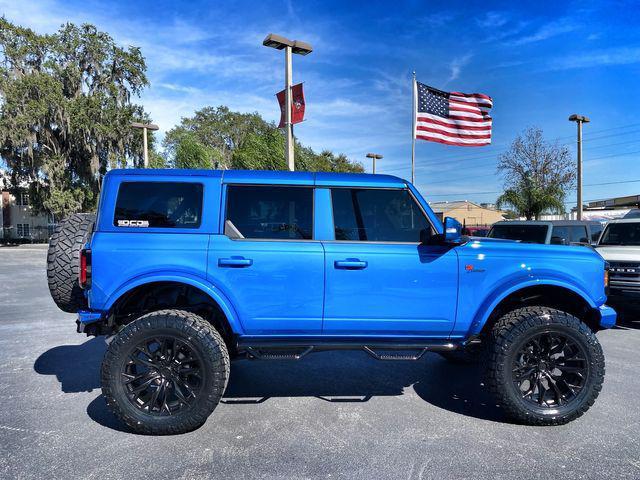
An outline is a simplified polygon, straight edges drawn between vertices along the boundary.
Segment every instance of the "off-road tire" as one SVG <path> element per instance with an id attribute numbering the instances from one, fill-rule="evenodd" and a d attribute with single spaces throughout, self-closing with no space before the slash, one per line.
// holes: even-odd
<path id="1" fill-rule="evenodd" d="M 591 407 L 601 391 L 605 373 L 605 362 L 602 349 L 593 331 L 576 317 L 568 313 L 547 307 L 533 306 L 512 311 L 503 316 L 494 326 L 489 339 L 487 382 L 489 388 L 505 411 L 513 419 L 524 424 L 537 425 L 559 425 L 567 423 L 581 416 Z M 570 337 L 571 341 L 579 343 L 586 357 L 584 364 L 589 366 L 582 390 L 568 404 L 558 406 L 554 408 L 534 407 L 523 399 L 522 393 L 514 383 L 513 370 L 514 360 L 519 351 L 532 336 L 544 332 L 558 333 Z"/>
<path id="2" fill-rule="evenodd" d="M 179 434 L 194 430 L 202 425 L 217 406 L 225 390 L 229 376 L 230 362 L 226 346 L 221 336 L 212 325 L 196 314 L 179 310 L 162 310 L 147 314 L 130 323 L 119 332 L 110 343 L 103 360 L 101 372 L 102 392 L 109 408 L 116 416 L 135 432 L 145 434 L 158 435 Z M 139 343 L 158 335 L 170 335 L 190 343 L 202 360 L 202 391 L 189 406 L 170 416 L 154 416 L 139 409 L 131 402 L 126 392 L 122 375 L 122 368 Z"/>
<path id="3" fill-rule="evenodd" d="M 79 310 L 87 307 L 87 302 L 83 291 L 80 287 L 78 280 L 80 265 L 80 252 L 89 237 L 95 221 L 95 214 L 87 213 L 76 213 L 63 220 L 56 228 L 50 240 L 47 257 L 47 277 L 50 293 L 57 306 L 65 312 L 74 313 Z"/>

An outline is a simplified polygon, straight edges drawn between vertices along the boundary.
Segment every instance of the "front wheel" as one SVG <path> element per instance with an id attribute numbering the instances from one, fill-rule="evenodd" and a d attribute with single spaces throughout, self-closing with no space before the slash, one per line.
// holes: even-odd
<path id="1" fill-rule="evenodd" d="M 102 391 L 108 406 L 114 414 L 136 432 L 150 434 L 176 434 L 191 431 L 202 425 L 218 404 L 225 390 L 229 374 L 229 357 L 224 341 L 216 330 L 202 318 L 192 313 L 175 310 L 164 310 L 147 314 L 131 323 L 118 333 L 108 347 L 102 366 Z"/>
<path id="2" fill-rule="evenodd" d="M 566 423 L 580 416 L 590 408 L 601 390 L 605 372 L 605 364 L 602 349 L 594 333 L 581 321 L 568 313 L 545 307 L 526 307 L 508 313 L 496 324 L 491 335 L 488 380 L 489 387 L 510 416 L 520 422 L 536 425 L 557 425 Z"/>

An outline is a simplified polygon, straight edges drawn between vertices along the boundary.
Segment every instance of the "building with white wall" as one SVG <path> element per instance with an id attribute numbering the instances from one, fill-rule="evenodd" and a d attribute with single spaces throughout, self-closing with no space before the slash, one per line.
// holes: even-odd
<path id="1" fill-rule="evenodd" d="M 31 204 L 27 188 L 11 189 L 6 174 L 0 170 L 0 217 L 2 226 L 0 239 L 5 242 L 9 241 L 36 242 L 47 242 L 55 226 L 53 220 L 50 215 L 36 212 Z"/>

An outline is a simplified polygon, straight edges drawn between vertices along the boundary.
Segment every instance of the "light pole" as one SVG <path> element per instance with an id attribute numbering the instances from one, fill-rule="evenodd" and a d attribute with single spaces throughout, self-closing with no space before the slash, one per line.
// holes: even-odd
<path id="1" fill-rule="evenodd" d="M 582 124 L 590 122 L 590 118 L 580 115 L 574 114 L 569 117 L 569 121 L 575 121 L 577 124 L 577 220 L 582 220 L 582 213 L 583 209 L 582 198 Z"/>
<path id="2" fill-rule="evenodd" d="M 142 129 L 143 133 L 143 160 L 144 168 L 148 168 L 148 147 L 147 130 L 151 130 L 154 131 L 159 129 L 158 125 L 152 124 L 147 124 L 136 122 L 132 122 L 130 126 L 134 128 Z"/>
<path id="3" fill-rule="evenodd" d="M 292 53 L 303 55 L 307 55 L 312 52 L 312 46 L 304 42 L 295 40 L 293 41 L 279 35 L 273 34 L 268 34 L 262 45 L 280 50 L 285 50 L 285 155 L 288 167 L 290 171 L 295 171 L 294 154 L 293 129 L 291 121 L 292 99 L 291 91 L 292 77 Z"/>
<path id="4" fill-rule="evenodd" d="M 377 173 L 376 172 L 376 160 L 382 159 L 383 157 L 382 155 L 373 153 L 368 153 L 367 152 L 366 157 L 372 159 L 373 161 L 373 174 Z"/>

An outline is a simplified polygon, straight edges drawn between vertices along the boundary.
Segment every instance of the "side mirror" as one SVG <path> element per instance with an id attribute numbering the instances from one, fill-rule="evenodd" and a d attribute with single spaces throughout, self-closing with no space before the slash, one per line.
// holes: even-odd
<path id="1" fill-rule="evenodd" d="M 444 242 L 448 244 L 457 244 L 462 243 L 462 224 L 454 218 L 450 217 L 446 217 L 444 223 Z"/>

